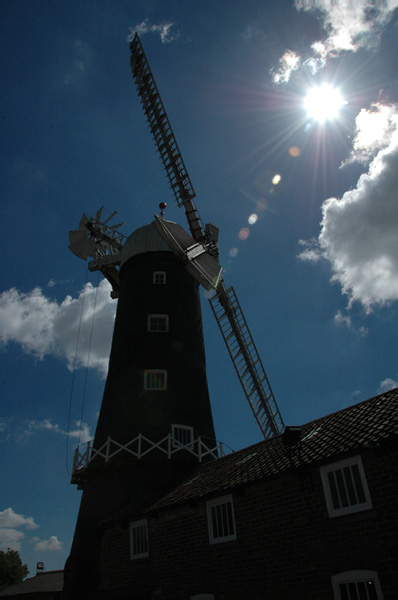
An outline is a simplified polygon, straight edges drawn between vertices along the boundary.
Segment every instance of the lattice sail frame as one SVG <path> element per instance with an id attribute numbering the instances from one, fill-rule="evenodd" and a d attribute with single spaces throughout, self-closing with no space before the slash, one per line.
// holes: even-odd
<path id="1" fill-rule="evenodd" d="M 144 111 L 152 134 L 176 200 L 179 207 L 184 207 L 192 236 L 196 241 L 201 242 L 205 239 L 204 229 L 198 212 L 193 201 L 196 195 L 187 171 L 170 123 L 141 43 L 137 33 L 130 45 L 131 53 L 131 68 Z"/>
<path id="2" fill-rule="evenodd" d="M 209 300 L 213 312 L 228 350 L 243 390 L 258 424 L 265 438 L 283 432 L 284 424 L 276 402 L 269 382 L 253 339 L 237 298 L 233 286 L 227 289 L 223 288 Z"/>

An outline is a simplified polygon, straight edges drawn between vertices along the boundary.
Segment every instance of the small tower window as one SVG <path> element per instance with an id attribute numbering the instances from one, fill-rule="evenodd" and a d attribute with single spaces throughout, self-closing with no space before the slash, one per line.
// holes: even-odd
<path id="1" fill-rule="evenodd" d="M 147 330 L 149 332 L 156 332 L 163 333 L 168 332 L 169 328 L 169 315 L 153 314 L 148 315 Z"/>
<path id="2" fill-rule="evenodd" d="M 147 390 L 159 391 L 163 391 L 167 390 L 167 370 L 144 370 L 144 389 Z"/>
<path id="3" fill-rule="evenodd" d="M 182 446 L 192 449 L 193 447 L 193 428 L 188 426 L 181 425 L 177 425 L 173 424 L 172 429 L 173 447 L 178 448 Z"/>
<path id="4" fill-rule="evenodd" d="M 158 285 L 165 285 L 166 283 L 166 272 L 164 271 L 154 271 L 153 274 L 153 284 Z"/>

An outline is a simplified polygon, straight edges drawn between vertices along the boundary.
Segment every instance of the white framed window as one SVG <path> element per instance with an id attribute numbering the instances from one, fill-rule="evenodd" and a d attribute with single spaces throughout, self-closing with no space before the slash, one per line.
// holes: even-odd
<path id="1" fill-rule="evenodd" d="M 184 446 L 190 449 L 194 448 L 193 447 L 193 431 L 194 433 L 193 427 L 186 426 L 182 425 L 172 424 L 172 438 L 173 438 L 172 442 L 174 449 L 179 447 Z"/>
<path id="2" fill-rule="evenodd" d="M 166 283 L 166 272 L 164 271 L 154 271 L 153 274 L 153 284 L 158 285 L 165 285 Z"/>
<path id="3" fill-rule="evenodd" d="M 223 497 L 208 501 L 207 503 L 207 512 L 209 535 L 210 543 L 212 544 L 235 540 L 236 538 L 236 532 L 233 507 L 232 496 L 228 495 Z"/>
<path id="4" fill-rule="evenodd" d="M 169 328 L 169 315 L 155 314 L 149 314 L 147 322 L 147 331 L 152 332 L 163 333 L 168 332 Z"/>
<path id="5" fill-rule="evenodd" d="M 321 467 L 320 471 L 328 512 L 330 517 L 335 517 L 372 508 L 371 500 L 362 463 L 361 456 L 355 456 L 332 464 Z"/>
<path id="6" fill-rule="evenodd" d="M 333 576 L 332 581 L 333 594 L 334 600 L 383 600 L 383 595 L 377 572 L 364 570 L 357 570 L 343 572 Z"/>
<path id="7" fill-rule="evenodd" d="M 144 518 L 144 520 L 140 520 L 130 523 L 130 557 L 132 560 L 146 557 L 149 555 L 148 534 L 148 529 L 147 522 Z"/>
<path id="8" fill-rule="evenodd" d="M 167 390 L 167 370 L 144 370 L 144 389 L 147 390 L 159 391 L 163 391 Z"/>

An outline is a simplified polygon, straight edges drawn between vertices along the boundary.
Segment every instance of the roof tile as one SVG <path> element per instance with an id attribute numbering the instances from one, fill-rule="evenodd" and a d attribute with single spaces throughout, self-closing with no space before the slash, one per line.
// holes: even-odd
<path id="1" fill-rule="evenodd" d="M 282 434 L 256 444 L 227 456 L 199 466 L 189 479 L 183 482 L 145 511 L 150 512 L 192 500 L 205 497 L 265 478 L 277 476 L 293 468 L 322 461 L 359 450 L 361 448 L 384 444 L 389 438 L 396 443 L 398 439 L 398 388 L 301 426 L 300 442 L 297 446 L 289 447 L 285 445 Z"/>

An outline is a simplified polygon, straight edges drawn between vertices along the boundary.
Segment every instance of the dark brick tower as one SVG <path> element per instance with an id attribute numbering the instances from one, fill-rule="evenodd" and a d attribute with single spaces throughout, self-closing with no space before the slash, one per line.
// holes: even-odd
<path id="1" fill-rule="evenodd" d="M 128 506 L 139 511 L 185 477 L 197 463 L 204 447 L 215 448 L 215 437 L 207 385 L 200 302 L 197 283 L 171 251 L 152 224 L 136 230 L 127 240 L 121 254 L 119 297 L 108 373 L 101 409 L 91 453 L 74 465 L 73 481 L 84 490 L 70 556 L 66 564 L 64 598 L 95 598 L 98 579 L 98 553 L 102 522 Z"/>

